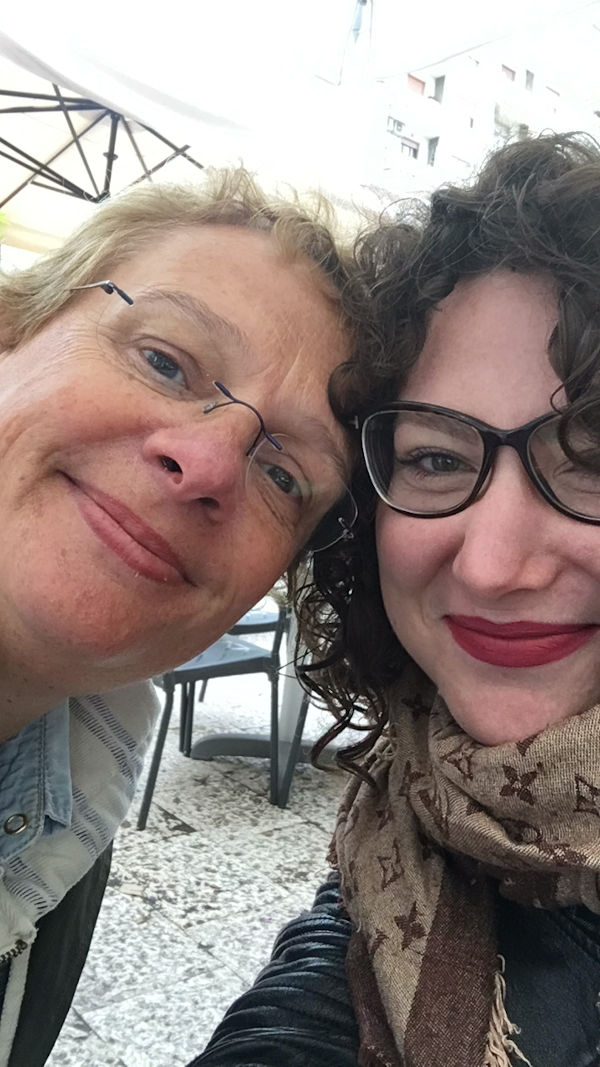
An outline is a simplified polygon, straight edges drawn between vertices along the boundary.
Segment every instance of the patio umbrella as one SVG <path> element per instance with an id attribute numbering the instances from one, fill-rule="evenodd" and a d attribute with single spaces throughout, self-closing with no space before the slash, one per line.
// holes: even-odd
<path id="1" fill-rule="evenodd" d="M 37 250 L 53 244 L 84 217 L 89 205 L 100 203 L 116 191 L 142 180 L 150 180 L 161 171 L 172 180 L 189 179 L 189 168 L 203 169 L 203 164 L 190 154 L 188 143 L 173 140 L 167 133 L 131 118 L 104 103 L 70 91 L 54 82 L 48 82 L 6 61 L 0 61 L 0 209 L 6 217 L 4 240 Z"/>

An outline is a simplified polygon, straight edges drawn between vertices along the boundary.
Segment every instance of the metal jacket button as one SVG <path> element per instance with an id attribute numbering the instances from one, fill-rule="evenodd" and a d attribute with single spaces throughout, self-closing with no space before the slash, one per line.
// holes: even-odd
<path id="1" fill-rule="evenodd" d="M 14 835 L 19 833 L 26 829 L 29 824 L 29 818 L 23 813 L 14 813 L 7 818 L 4 823 L 4 832 L 10 835 Z"/>

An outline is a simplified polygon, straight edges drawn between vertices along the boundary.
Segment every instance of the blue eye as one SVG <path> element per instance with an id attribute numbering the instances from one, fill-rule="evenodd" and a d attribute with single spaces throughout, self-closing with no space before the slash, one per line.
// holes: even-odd
<path id="1" fill-rule="evenodd" d="M 185 384 L 185 377 L 180 366 L 174 359 L 158 349 L 152 348 L 143 348 L 143 354 L 149 366 L 159 375 L 172 381 L 179 379 L 180 384 Z"/>

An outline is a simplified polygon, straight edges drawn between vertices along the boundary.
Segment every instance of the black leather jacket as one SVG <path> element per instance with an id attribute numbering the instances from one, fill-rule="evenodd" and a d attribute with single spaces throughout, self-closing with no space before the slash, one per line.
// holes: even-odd
<path id="1" fill-rule="evenodd" d="M 254 986 L 232 1005 L 205 1050 L 189 1067 L 358 1067 L 358 1034 L 345 974 L 345 957 L 352 926 L 340 903 L 338 880 L 334 879 L 319 890 L 312 910 L 286 926 L 278 937 L 270 963 L 259 976 Z M 508 1016 L 522 1028 L 517 1044 L 535 1067 L 600 1067 L 600 1016 L 597 1005 L 600 994 L 600 918 L 583 908 L 551 912 L 526 908 L 498 899 L 499 950 L 506 960 L 507 1006 Z"/>

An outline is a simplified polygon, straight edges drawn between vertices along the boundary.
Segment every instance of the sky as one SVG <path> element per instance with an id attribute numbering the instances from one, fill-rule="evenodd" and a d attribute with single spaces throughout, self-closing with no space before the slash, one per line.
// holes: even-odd
<path id="1" fill-rule="evenodd" d="M 3 10 L 2 30 L 26 43 L 33 52 L 64 63 L 74 56 L 127 72 L 132 81 L 154 85 L 181 99 L 194 100 L 212 110 L 216 102 L 241 122 L 249 120 L 257 99 L 264 103 L 284 86 L 291 99 L 306 91 L 306 80 L 317 78 L 335 84 L 342 75 L 354 43 L 351 32 L 358 0 L 194 0 L 169 0 L 168 5 L 149 5 L 146 0 L 122 0 L 118 3 L 88 7 L 82 20 L 80 0 L 61 0 L 59 21 L 56 7 L 45 0 L 32 0 Z M 398 0 L 370 0 L 363 8 L 361 40 L 369 39 L 368 75 L 376 77 L 393 77 L 399 71 L 418 69 L 443 57 L 505 36 L 530 34 L 558 53 L 563 33 L 582 17 L 589 23 L 597 11 L 600 26 L 600 2 L 583 3 L 566 0 L 504 0 L 490 5 L 482 0 L 427 0 L 409 5 Z M 565 66 L 578 67 L 577 56 L 563 48 Z M 583 32 L 580 43 L 583 50 L 586 43 Z"/>
<path id="2" fill-rule="evenodd" d="M 373 124 L 371 96 L 376 83 L 392 86 L 409 72 L 424 73 L 435 61 L 497 41 L 521 42 L 527 55 L 540 54 L 561 73 L 562 82 L 599 109 L 598 60 L 600 28 L 600 0 L 584 3 L 567 0 L 504 0 L 490 5 L 483 0 L 415 0 L 411 6 L 400 0 L 370 0 L 361 8 L 362 26 L 356 41 L 357 0 L 177 0 L 158 6 L 143 0 L 124 0 L 87 7 L 83 18 L 80 0 L 61 0 L 59 9 L 45 0 L 29 0 L 3 9 L 0 42 L 13 42 L 52 79 L 111 105 L 189 144 L 199 158 L 254 165 L 259 172 L 276 170 L 299 186 L 314 184 L 315 177 L 326 175 L 325 186 L 342 194 L 360 182 L 361 152 L 368 152 L 368 127 Z"/>

